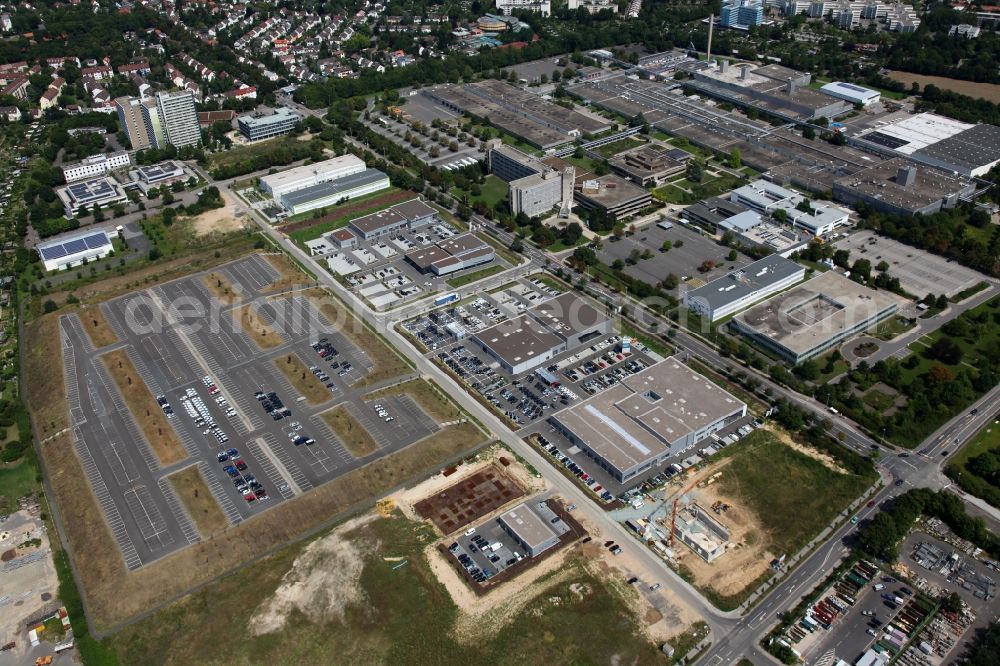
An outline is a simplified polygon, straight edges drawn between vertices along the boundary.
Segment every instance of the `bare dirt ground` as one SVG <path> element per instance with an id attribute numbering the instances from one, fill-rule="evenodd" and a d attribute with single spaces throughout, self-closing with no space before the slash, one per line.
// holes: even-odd
<path id="1" fill-rule="evenodd" d="M 936 76 L 916 74 L 907 72 L 891 71 L 888 76 L 894 80 L 902 82 L 908 86 L 915 81 L 923 88 L 930 83 L 941 89 L 947 90 L 972 97 L 986 99 L 995 103 L 1000 102 L 1000 85 L 968 81 Z"/>
<path id="2" fill-rule="evenodd" d="M 431 496 L 494 464 L 499 466 L 499 458 L 504 457 L 513 464 L 502 468 L 505 473 L 526 491 L 526 496 L 548 490 L 548 485 L 544 478 L 536 478 L 521 465 L 516 462 L 508 450 L 501 446 L 495 445 L 480 452 L 472 462 L 459 465 L 454 473 L 446 476 L 440 472 L 417 485 L 396 492 L 390 497 L 407 518 L 417 521 L 423 520 L 417 513 L 414 507 L 420 501 Z"/>
<path id="3" fill-rule="evenodd" d="M 833 457 L 818 450 L 813 448 L 800 445 L 791 438 L 786 431 L 777 428 L 773 428 L 768 425 L 764 427 L 783 443 L 789 447 L 801 453 L 822 463 L 826 467 L 841 474 L 850 474 L 847 470 L 840 466 Z"/>
<path id="4" fill-rule="evenodd" d="M 653 642 L 662 642 L 686 631 L 699 618 L 693 611 L 670 600 L 661 603 L 661 613 L 633 588 L 624 584 L 631 572 L 641 568 L 631 557 L 627 548 L 622 556 L 614 557 L 600 545 L 600 530 L 587 522 L 583 514 L 574 515 L 593 537 L 592 543 L 569 546 L 481 597 L 471 590 L 433 543 L 425 549 L 425 556 L 431 569 L 448 591 L 460 611 L 454 630 L 454 637 L 461 642 L 468 643 L 496 634 L 533 600 L 555 586 L 572 578 L 577 562 L 618 592 L 633 611 L 643 630 Z M 438 474 L 413 487 L 402 490 L 390 496 L 402 513 L 412 520 L 421 520 L 413 508 L 416 503 L 498 462 L 501 456 L 512 462 L 503 471 L 525 489 L 528 497 L 550 490 L 545 478 L 537 478 L 514 460 L 508 450 L 497 445 L 483 451 L 472 463 L 462 465 L 451 475 Z M 489 515 L 495 515 L 502 511 L 502 506 Z"/>
<path id="5" fill-rule="evenodd" d="M 728 504 L 732 508 L 719 515 L 712 514 L 730 530 L 730 543 L 726 553 L 713 563 L 707 563 L 681 542 L 675 542 L 674 549 L 678 562 L 691 572 L 696 585 L 711 588 L 721 595 L 736 595 L 768 570 L 769 564 L 775 555 L 768 550 L 769 540 L 766 533 L 761 527 L 755 514 L 744 506 L 741 498 L 723 493 L 720 485 L 713 484 L 703 488 L 696 488 L 688 494 L 707 510 L 718 500 Z"/>
<path id="6" fill-rule="evenodd" d="M 205 236 L 217 232 L 225 233 L 238 230 L 243 227 L 245 218 L 237 213 L 243 213 L 241 206 L 224 190 L 219 190 L 225 202 L 225 207 L 208 211 L 192 219 L 193 228 L 197 236 Z"/>
<path id="7" fill-rule="evenodd" d="M 27 642 L 23 622 L 29 618 L 37 617 L 38 613 L 52 606 L 58 595 L 58 581 L 51 555 L 43 559 L 2 574 L 2 596 L 10 596 L 9 602 L 0 607 L 0 645 L 13 641 L 18 642 L 12 656 L 25 659 L 22 663 L 31 663 L 26 657 Z M 0 552 L 12 552 L 13 557 L 20 558 L 36 552 L 50 553 L 51 549 L 49 539 L 43 522 L 36 516 L 32 516 L 26 511 L 22 510 L 11 515 L 0 532 Z M 37 545 L 28 545 L 24 541 L 37 538 L 41 543 Z M 43 599 L 43 595 L 48 595 L 48 599 Z"/>
<path id="8" fill-rule="evenodd" d="M 366 556 L 377 548 L 377 543 L 361 538 L 346 539 L 345 535 L 377 518 L 379 514 L 371 512 L 345 523 L 324 537 L 313 542 L 298 556 L 273 595 L 260 605 L 250 620 L 250 632 L 258 636 L 280 631 L 294 612 L 302 613 L 313 623 L 324 624 L 333 619 L 342 619 L 346 608 L 360 603 L 365 595 L 359 583 Z"/>

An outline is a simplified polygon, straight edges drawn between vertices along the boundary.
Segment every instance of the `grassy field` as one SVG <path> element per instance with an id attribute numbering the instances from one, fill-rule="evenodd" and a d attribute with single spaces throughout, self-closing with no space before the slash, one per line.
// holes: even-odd
<path id="1" fill-rule="evenodd" d="M 491 174 L 485 177 L 484 182 L 480 187 L 480 195 L 474 195 L 470 192 L 454 187 L 451 188 L 451 194 L 461 201 L 463 194 L 467 196 L 470 203 L 481 201 L 491 208 L 495 206 L 506 198 L 508 193 L 508 184 L 498 177 Z"/>
<path id="2" fill-rule="evenodd" d="M 329 401 L 331 397 L 331 393 L 324 385 L 309 369 L 296 353 L 290 352 L 284 356 L 274 359 L 275 364 L 285 375 L 296 391 L 306 398 L 306 402 L 310 405 L 317 405 Z"/>
<path id="3" fill-rule="evenodd" d="M 390 345 L 356 317 L 339 301 L 322 289 L 317 288 L 302 292 L 327 320 L 332 323 L 360 349 L 364 351 L 373 364 L 372 370 L 353 385 L 360 387 L 370 386 L 406 373 L 411 369 Z"/>
<path id="4" fill-rule="evenodd" d="M 910 86 L 915 81 L 922 89 L 931 84 L 943 90 L 947 90 L 971 97 L 985 99 L 995 103 L 1000 103 L 1000 85 L 962 80 L 938 76 L 916 74 L 907 72 L 893 71 L 889 73 L 889 77 Z M 894 98 L 901 98 L 904 94 L 892 93 Z"/>
<path id="5" fill-rule="evenodd" d="M 415 379 L 367 394 L 363 399 L 369 401 L 395 395 L 407 395 L 416 403 L 433 419 L 439 423 L 444 423 L 454 421 L 462 417 L 462 412 L 440 389 L 436 384 L 424 379 Z"/>
<path id="6" fill-rule="evenodd" d="M 304 143 L 295 137 L 287 136 L 253 144 L 235 146 L 229 150 L 213 153 L 209 157 L 208 171 L 227 165 L 260 155 L 268 154 L 282 147 L 300 148 Z M 280 170 L 286 167 L 275 167 Z"/>
<path id="7" fill-rule="evenodd" d="M 282 339 L 271 326 L 262 320 L 254 309 L 251 303 L 232 311 L 232 315 L 258 347 L 264 350 L 271 349 L 282 344 Z"/>
<path id="8" fill-rule="evenodd" d="M 406 200 L 411 197 L 398 195 L 407 194 L 417 197 L 413 193 L 401 191 L 397 188 L 390 188 L 373 194 L 357 198 L 341 205 L 329 208 L 321 221 L 316 224 L 288 232 L 289 237 L 296 243 L 301 244 L 337 229 L 347 226 L 350 220 L 379 211 Z M 318 211 L 310 211 L 308 215 L 313 215 Z"/>
<path id="9" fill-rule="evenodd" d="M 989 451 L 1000 449 L 1000 423 L 994 420 L 972 439 L 950 460 L 946 471 L 949 477 L 956 480 L 959 486 L 964 490 L 984 500 L 994 506 L 1000 507 L 1000 488 L 981 477 L 971 472 L 966 468 L 966 464 L 969 460 Z"/>
<path id="10" fill-rule="evenodd" d="M 33 461 L 22 458 L 18 462 L 0 465 L 0 513 L 11 513 L 17 510 L 17 499 L 38 490 L 38 471 Z"/>
<path id="11" fill-rule="evenodd" d="M 78 316 L 82 324 L 95 348 L 99 349 L 117 343 L 118 339 L 112 328 L 108 324 L 98 304 L 79 309 Z"/>
<path id="12" fill-rule="evenodd" d="M 894 316 L 876 327 L 874 334 L 878 339 L 888 341 L 905 332 L 910 330 L 915 327 L 916 323 L 911 323 L 910 319 L 898 316 Z"/>
<path id="13" fill-rule="evenodd" d="M 212 495 L 197 466 L 191 466 L 168 477 L 173 489 L 193 520 L 202 538 L 207 539 L 224 530 L 229 524 L 224 514 Z"/>
<path id="14" fill-rule="evenodd" d="M 302 271 L 292 260 L 289 256 L 283 253 L 272 253 L 263 255 L 264 259 L 278 272 L 279 277 L 263 289 L 264 292 L 280 291 L 290 289 L 310 281 L 309 277 L 305 275 Z"/>
<path id="15" fill-rule="evenodd" d="M 453 278 L 446 281 L 449 286 L 456 288 L 478 281 L 504 271 L 505 267 L 499 264 L 494 264 L 489 267 Z"/>
<path id="16" fill-rule="evenodd" d="M 724 492 L 741 499 L 756 515 L 770 543 L 772 552 L 790 554 L 796 552 L 829 523 L 869 485 L 869 481 L 859 476 L 841 473 L 830 469 L 821 462 L 783 444 L 774 434 L 758 429 L 737 446 L 731 448 L 733 461 L 725 467 L 719 481 Z"/>
<path id="17" fill-rule="evenodd" d="M 371 435 L 349 412 L 344 405 L 338 405 L 332 409 L 322 413 L 321 417 L 351 454 L 359 459 L 379 450 L 378 444 Z"/>
<path id="18" fill-rule="evenodd" d="M 235 292 L 233 286 L 227 277 L 221 272 L 214 271 L 202 277 L 202 282 L 216 300 L 217 300 L 224 306 L 229 306 L 238 302 L 242 299 L 239 294 Z"/>
<path id="19" fill-rule="evenodd" d="M 609 158 L 622 152 L 644 145 L 646 141 L 634 136 L 630 136 L 611 143 L 600 146 L 595 151 L 603 157 Z"/>
<path id="20" fill-rule="evenodd" d="M 24 375 L 31 380 L 26 382 L 26 393 L 27 403 L 31 411 L 36 434 L 40 439 L 44 439 L 68 427 L 68 410 L 63 371 L 52 372 L 52 368 L 62 368 L 63 363 L 59 319 L 58 314 L 51 314 L 30 322 L 25 325 L 25 340 L 30 340 L 31 344 L 24 345 L 23 350 L 25 361 Z"/>
<path id="21" fill-rule="evenodd" d="M 124 400 L 143 433 L 161 466 L 169 466 L 186 458 L 188 454 L 155 399 L 134 367 L 123 348 L 101 355 L 109 374 L 117 386 Z"/>
<path id="22" fill-rule="evenodd" d="M 632 612 L 619 594 L 586 570 L 579 559 L 569 560 L 563 573 L 509 618 L 492 618 L 464 631 L 463 640 L 456 640 L 456 628 L 461 620 L 461 613 L 421 553 L 434 536 L 429 525 L 406 520 L 396 515 L 387 519 L 376 519 L 351 531 L 317 538 L 340 544 L 339 553 L 317 553 L 301 545 L 287 548 L 176 603 L 114 636 L 111 641 L 122 662 L 161 665 L 201 663 L 286 663 L 292 654 L 296 663 L 461 665 L 518 663 L 528 666 L 559 664 L 662 664 L 655 646 L 640 634 Z M 356 573 L 331 573 L 329 578 L 358 593 L 354 601 L 341 601 L 332 590 L 319 589 L 302 604 L 306 612 L 293 609 L 280 630 L 257 637 L 247 629 L 287 575 L 308 576 L 319 569 L 334 570 L 346 551 L 360 554 Z M 218 638 L 239 626 L 239 640 Z M 325 603 L 334 607 L 324 612 Z"/>

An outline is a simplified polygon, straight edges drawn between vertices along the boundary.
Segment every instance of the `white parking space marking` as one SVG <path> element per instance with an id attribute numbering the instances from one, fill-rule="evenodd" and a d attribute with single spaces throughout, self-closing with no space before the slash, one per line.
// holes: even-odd
<path id="1" fill-rule="evenodd" d="M 230 497 L 226 493 L 222 483 L 222 478 L 217 470 L 204 461 L 199 461 L 198 467 L 210 490 L 225 514 L 230 524 L 235 525 L 243 521 L 243 517 Z"/>
<path id="2" fill-rule="evenodd" d="M 138 485 L 122 493 L 127 505 L 150 551 L 159 550 L 173 543 L 173 538 L 170 534 L 165 522 L 156 506 L 148 489 L 143 485 Z"/>
<path id="3" fill-rule="evenodd" d="M 193 544 L 200 541 L 200 536 L 191 519 L 187 512 L 182 506 L 174 491 L 172 486 L 167 478 L 163 477 L 158 480 L 158 485 L 174 517 L 177 521 L 188 544 Z"/>
<path id="4" fill-rule="evenodd" d="M 256 440 L 249 440 L 246 445 L 250 451 L 254 459 L 264 471 L 270 481 L 272 486 L 278 490 L 284 499 L 291 499 L 297 494 L 294 488 L 291 486 L 292 480 L 283 476 L 271 459 L 263 450 L 261 444 Z"/>
<path id="5" fill-rule="evenodd" d="M 313 487 L 312 483 L 305 476 L 287 448 L 293 445 L 289 442 L 279 442 L 275 436 L 269 433 L 262 437 L 264 444 L 272 455 L 276 457 L 287 474 L 283 474 L 282 476 L 290 477 L 294 483 L 299 488 L 300 492 L 305 492 Z"/>
<path id="6" fill-rule="evenodd" d="M 140 568 L 143 563 L 137 552 L 125 526 L 124 521 L 116 506 L 92 456 L 90 450 L 79 429 L 74 429 L 75 447 L 85 473 L 88 478 L 123 557 L 127 569 L 131 571 Z"/>

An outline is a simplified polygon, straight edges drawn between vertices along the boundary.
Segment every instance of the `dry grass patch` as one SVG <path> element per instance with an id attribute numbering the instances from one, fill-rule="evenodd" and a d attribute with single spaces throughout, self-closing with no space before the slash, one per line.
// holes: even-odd
<path id="1" fill-rule="evenodd" d="M 275 365 L 283 372 L 297 392 L 305 397 L 309 405 L 318 405 L 331 399 L 331 393 L 317 377 L 309 370 L 296 353 L 289 353 L 274 360 Z"/>
<path id="2" fill-rule="evenodd" d="M 417 403 L 428 415 L 439 423 L 454 421 L 462 417 L 462 412 L 440 389 L 435 383 L 423 379 L 415 379 L 367 394 L 363 399 L 369 401 L 395 395 L 407 395 Z"/>
<path id="3" fill-rule="evenodd" d="M 360 458 L 367 456 L 379 450 L 378 444 L 367 430 L 352 416 L 344 405 L 340 405 L 321 414 L 322 418 L 353 456 Z"/>
<path id="4" fill-rule="evenodd" d="M 317 288 L 303 292 L 317 310 L 357 347 L 365 352 L 374 365 L 371 371 L 352 385 L 363 388 L 407 373 L 411 369 L 390 345 L 376 334 L 364 323 L 352 315 L 347 308 L 324 290 Z"/>
<path id="5" fill-rule="evenodd" d="M 202 282 L 215 298 L 224 306 L 232 305 L 241 301 L 241 297 L 238 293 L 234 291 L 232 284 L 224 274 L 218 271 L 214 271 L 202 277 Z"/>
<path id="6" fill-rule="evenodd" d="M 23 345 L 26 383 L 26 395 L 37 436 L 43 440 L 69 426 L 64 377 L 62 369 L 63 363 L 59 314 L 50 314 L 25 324 L 25 340 L 31 343 Z"/>
<path id="7" fill-rule="evenodd" d="M 137 372 L 124 349 L 119 349 L 102 355 L 105 366 L 118 388 L 130 411 L 140 427 L 161 465 L 165 467 L 185 459 L 188 454 L 155 399 Z"/>
<path id="8" fill-rule="evenodd" d="M 209 489 L 197 466 L 192 466 L 171 475 L 168 478 L 174 490 L 194 521 L 199 532 L 204 539 L 221 532 L 229 526 L 228 521 Z"/>
<path id="9" fill-rule="evenodd" d="M 107 322 L 99 305 L 93 305 L 82 308 L 77 314 L 91 341 L 95 348 L 102 348 L 114 344 L 118 342 L 118 337 Z"/>
<path id="10" fill-rule="evenodd" d="M 240 324 L 244 330 L 259 347 L 264 350 L 271 349 L 282 344 L 282 339 L 272 326 L 265 322 L 251 304 L 247 304 L 233 311 L 233 316 Z"/>
<path id="11" fill-rule="evenodd" d="M 206 249 L 165 260 L 159 260 L 142 268 L 128 271 L 124 274 L 93 282 L 73 289 L 71 294 L 83 301 L 90 302 L 109 300 L 121 295 L 183 277 L 230 262 L 253 253 L 252 237 L 248 235 L 224 236 L 221 243 L 209 245 Z M 61 291 L 50 294 L 49 298 L 59 303 L 64 303 L 71 292 Z"/>
<path id="12" fill-rule="evenodd" d="M 150 610 L 275 546 L 293 540 L 318 527 L 331 525 L 341 519 L 340 514 L 362 503 L 370 502 L 405 482 L 434 472 L 476 449 L 486 438 L 469 423 L 446 429 L 447 436 L 432 435 L 419 443 L 363 466 L 313 489 L 291 501 L 284 502 L 208 540 L 204 540 L 127 574 L 116 546 L 111 537 L 77 458 L 68 446 L 57 447 L 54 441 L 43 449 L 48 469 L 60 471 L 52 474 L 57 503 L 61 506 L 84 594 L 89 606 L 93 628 L 97 631 L 107 631 L 139 614 Z M 63 436 L 60 441 L 68 445 L 69 437 Z"/>
<path id="13" fill-rule="evenodd" d="M 286 290 L 302 284 L 311 282 L 310 278 L 284 253 L 277 254 L 267 254 L 263 255 L 269 264 L 279 273 L 279 277 L 263 289 L 262 292 L 281 291 Z"/>

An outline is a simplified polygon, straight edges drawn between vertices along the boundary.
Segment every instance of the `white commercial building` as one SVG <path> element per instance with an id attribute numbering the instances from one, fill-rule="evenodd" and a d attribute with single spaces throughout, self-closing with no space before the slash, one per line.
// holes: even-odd
<path id="1" fill-rule="evenodd" d="M 876 91 L 849 83 L 841 82 L 832 82 L 822 86 L 820 90 L 824 94 L 856 104 L 867 106 L 880 100 L 880 93 Z"/>
<path id="2" fill-rule="evenodd" d="M 551 4 L 550 0 L 497 0 L 496 7 L 499 14 L 508 16 L 513 14 L 516 11 L 523 11 L 536 12 L 546 17 L 550 15 L 551 11 Z"/>
<path id="3" fill-rule="evenodd" d="M 366 169 L 365 161 L 352 154 L 343 155 L 313 164 L 297 167 L 274 174 L 261 177 L 260 182 L 261 190 L 271 195 L 275 200 L 279 200 L 284 194 L 359 173 Z"/>
<path id="4" fill-rule="evenodd" d="M 111 171 L 130 166 L 131 162 L 128 152 L 123 150 L 111 153 L 92 155 L 80 161 L 63 166 L 62 169 L 65 181 L 69 183 L 105 175 Z"/>
<path id="5" fill-rule="evenodd" d="M 282 194 L 279 198 L 279 202 L 292 215 L 338 204 L 345 200 L 349 200 L 386 189 L 390 186 L 389 176 L 376 169 L 364 169 L 365 170 L 338 178 L 321 182 L 314 185 Z"/>
<path id="6" fill-rule="evenodd" d="M 113 245 L 104 231 L 91 231 L 36 245 L 36 249 L 43 261 L 46 271 L 62 270 L 81 265 L 86 262 L 102 258 L 113 252 Z"/>
<path id="7" fill-rule="evenodd" d="M 683 304 L 694 312 L 715 322 L 801 281 L 805 276 L 805 267 L 795 262 L 777 255 L 770 255 L 696 289 L 686 292 L 683 297 Z"/>

